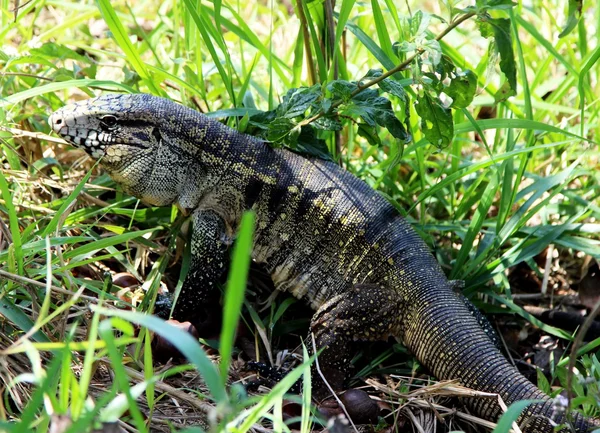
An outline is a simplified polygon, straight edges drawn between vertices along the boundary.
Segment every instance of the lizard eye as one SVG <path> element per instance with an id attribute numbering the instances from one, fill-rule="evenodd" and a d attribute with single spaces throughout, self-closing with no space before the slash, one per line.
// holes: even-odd
<path id="1" fill-rule="evenodd" d="M 153 135 L 157 143 L 159 143 L 162 141 L 162 137 L 158 128 L 154 128 L 152 131 L 152 135 Z"/>
<path id="2" fill-rule="evenodd" d="M 110 128 L 114 127 L 117 123 L 117 119 L 115 116 L 111 115 L 105 115 L 100 119 L 102 124 L 107 127 Z"/>

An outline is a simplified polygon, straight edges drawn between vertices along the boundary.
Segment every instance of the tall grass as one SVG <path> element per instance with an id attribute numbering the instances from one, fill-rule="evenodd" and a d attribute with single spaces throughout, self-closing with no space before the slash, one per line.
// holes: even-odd
<path id="1" fill-rule="evenodd" d="M 489 311 L 514 311 L 551 334 L 572 340 L 574 336 L 539 322 L 514 301 L 507 272 L 523 262 L 542 274 L 534 258 L 550 246 L 577 260 L 586 255 L 600 260 L 600 193 L 598 165 L 598 63 L 600 44 L 592 29 L 600 26 L 600 11 L 593 4 L 584 4 L 580 20 L 566 36 L 558 38 L 569 19 L 567 6 L 555 0 L 490 11 L 489 19 L 509 19 L 504 36 L 512 40 L 517 95 L 496 103 L 509 81 L 499 67 L 506 53 L 493 51 L 471 17 L 452 28 L 461 13 L 444 2 L 338 1 L 335 10 L 326 11 L 327 2 L 245 2 L 233 0 L 167 2 L 49 1 L 11 2 L 0 0 L 0 145 L 2 149 L 0 220 L 0 310 L 4 325 L 0 338 L 3 358 L 17 366 L 0 372 L 5 389 L 0 410 L 1 428 L 10 431 L 46 431 L 54 415 L 69 415 L 73 423 L 66 431 L 84 431 L 101 422 L 126 421 L 137 430 L 168 429 L 169 419 L 153 418 L 165 400 L 163 380 L 190 373 L 186 366 L 155 370 L 149 348 L 149 330 L 168 338 L 201 374 L 204 382 L 195 409 L 204 413 L 203 429 L 246 432 L 258 421 L 287 432 L 282 416 L 282 397 L 300 376 L 310 373 L 307 360 L 263 397 L 247 397 L 240 388 L 225 386 L 235 364 L 234 338 L 242 306 L 252 229 L 249 219 L 240 233 L 232 271 L 225 294 L 225 316 L 219 369 L 190 336 L 154 318 L 125 310 L 141 303 L 134 288 L 124 297 L 105 274 L 126 271 L 141 282 L 147 294 L 141 309 L 148 312 L 161 285 L 181 286 L 183 272 L 171 266 L 181 253 L 177 209 L 146 207 L 116 189 L 113 182 L 81 154 L 48 135 L 47 115 L 67 102 L 110 91 L 151 93 L 169 97 L 220 119 L 244 132 L 261 133 L 265 125 L 251 116 L 277 107 L 290 89 L 312 86 L 342 110 L 351 106 L 353 99 L 342 100 L 333 83 L 360 81 L 372 68 L 390 72 L 387 97 L 411 139 L 402 140 L 375 121 L 371 126 L 361 117 L 341 116 L 338 132 L 322 123 L 317 135 L 332 156 L 387 197 L 424 237 L 451 279 L 465 280 L 465 293 Z M 409 58 L 412 52 L 404 49 L 418 36 L 430 41 L 439 36 L 439 54 L 462 70 L 471 70 L 478 89 L 471 103 L 450 112 L 451 141 L 443 147 L 432 145 L 424 129 L 438 125 L 422 119 L 414 103 L 436 78 Z M 250 307 L 257 340 L 271 351 L 272 338 L 290 301 L 280 301 L 266 318 Z M 597 341 L 578 349 L 579 371 L 598 381 Z M 590 388 L 577 384 L 578 404 L 591 414 L 599 412 Z M 567 361 L 562 360 L 551 373 L 565 386 Z M 303 402 L 302 429 L 307 432 L 311 421 L 307 396 Z M 100 392 L 93 386 L 94 376 L 108 374 Z M 289 120 L 290 130 L 300 122 L 319 124 L 307 118 Z M 435 44 L 428 41 L 429 55 L 436 55 Z M 516 415 L 507 413 L 506 431 Z M 327 110 L 320 110 L 320 122 L 327 120 Z M 415 27 L 430 19 L 420 34 Z"/>

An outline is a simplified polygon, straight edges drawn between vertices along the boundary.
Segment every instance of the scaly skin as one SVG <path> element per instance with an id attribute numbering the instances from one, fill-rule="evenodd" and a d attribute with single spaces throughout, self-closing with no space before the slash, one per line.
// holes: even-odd
<path id="1" fill-rule="evenodd" d="M 336 388 L 340 388 L 348 365 L 352 342 L 386 339 L 390 335 L 397 336 L 438 379 L 457 379 L 467 387 L 500 395 L 507 405 L 521 399 L 537 399 L 543 402 L 530 406 L 518 422 L 526 432 L 551 432 L 552 401 L 517 371 L 501 354 L 462 299 L 458 297 L 424 242 L 391 205 L 365 183 L 332 163 L 300 156 L 283 149 L 273 149 L 258 139 L 241 134 L 199 113 L 165 99 L 141 95 L 108 95 L 64 107 L 50 117 L 52 129 L 70 142 L 98 158 L 111 177 L 129 193 L 152 205 L 176 205 L 191 217 L 193 223 L 191 267 L 174 312 L 174 318 L 198 323 L 203 309 L 214 309 L 216 295 L 212 285 L 226 267 L 227 249 L 234 237 L 244 210 L 253 209 L 256 213 L 256 230 L 252 257 L 268 269 L 277 288 L 307 301 L 316 311 L 311 323 L 318 347 L 326 347 L 320 358 L 320 364 Z M 473 399 L 466 402 L 476 413 L 489 420 L 496 420 L 502 411 L 494 399 Z M 577 414 L 572 417 L 576 432 L 587 432 L 591 424 Z"/>

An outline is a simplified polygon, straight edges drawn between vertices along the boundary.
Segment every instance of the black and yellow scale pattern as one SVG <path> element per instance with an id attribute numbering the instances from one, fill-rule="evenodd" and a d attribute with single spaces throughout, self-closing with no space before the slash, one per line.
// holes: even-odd
<path id="1" fill-rule="evenodd" d="M 67 106 L 54 113 L 49 120 L 54 131 L 95 158 L 100 158 L 104 168 L 125 191 L 153 205 L 176 205 L 191 217 L 193 228 L 191 240 L 191 267 L 175 309 L 174 318 L 197 323 L 203 311 L 217 308 L 215 283 L 227 267 L 228 250 L 246 208 L 257 212 L 253 259 L 266 267 L 278 289 L 306 300 L 316 311 L 311 323 L 318 347 L 326 347 L 319 361 L 335 389 L 341 387 L 351 353 L 352 343 L 398 337 L 438 379 L 456 379 L 470 388 L 499 394 L 507 405 L 521 399 L 538 399 L 544 402 L 529 406 L 519 422 L 525 432 L 551 432 L 553 423 L 564 423 L 563 416 L 554 414 L 553 402 L 517 371 L 502 355 L 470 307 L 454 290 L 422 239 L 387 201 L 362 181 L 332 163 L 297 155 L 284 149 L 274 149 L 258 139 L 243 135 L 193 110 L 159 97 L 140 95 L 108 95 Z M 473 399 L 467 402 L 476 413 L 489 420 L 496 420 L 502 411 L 494 399 Z M 590 422 L 575 414 L 571 420 L 576 432 L 588 431 Z"/>

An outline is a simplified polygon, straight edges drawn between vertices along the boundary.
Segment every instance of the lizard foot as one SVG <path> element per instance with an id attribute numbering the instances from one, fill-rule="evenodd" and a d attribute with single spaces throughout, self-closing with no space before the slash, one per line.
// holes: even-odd
<path id="1" fill-rule="evenodd" d="M 359 389 L 350 389 L 339 395 L 339 399 L 343 405 L 354 424 L 376 424 L 380 411 L 378 404 L 364 391 Z M 332 418 L 345 414 L 337 399 L 331 398 L 325 400 L 318 405 L 318 410 L 320 414 L 328 420 Z"/>
<path id="2" fill-rule="evenodd" d="M 153 357 L 156 360 L 163 363 L 171 359 L 178 361 L 183 361 L 185 358 L 178 349 L 173 346 L 171 342 L 157 334 L 154 334 L 151 346 Z M 199 339 L 198 332 L 194 326 L 194 325 L 189 322 L 180 322 L 172 319 L 166 322 L 181 329 L 187 332 L 195 338 Z"/>

